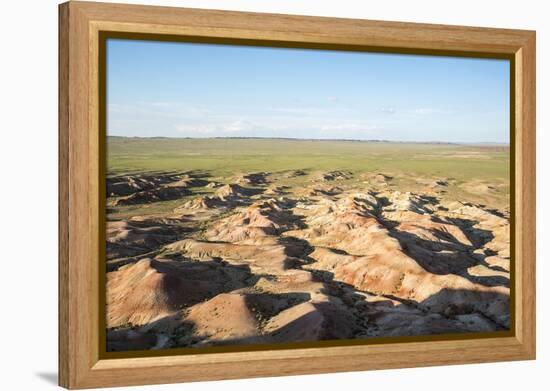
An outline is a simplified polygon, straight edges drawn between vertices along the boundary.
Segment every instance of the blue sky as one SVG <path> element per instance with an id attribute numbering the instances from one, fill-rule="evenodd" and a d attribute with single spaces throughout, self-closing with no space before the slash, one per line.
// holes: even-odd
<path id="1" fill-rule="evenodd" d="M 121 40 L 109 39 L 107 46 L 107 131 L 109 135 L 152 137 L 287 137 L 333 139 L 383 139 L 396 141 L 509 142 L 509 62 L 505 60 L 458 58 L 255 47 Z"/>

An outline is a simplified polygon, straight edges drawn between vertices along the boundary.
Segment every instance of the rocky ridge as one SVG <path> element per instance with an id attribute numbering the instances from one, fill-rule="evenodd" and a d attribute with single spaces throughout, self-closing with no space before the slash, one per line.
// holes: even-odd
<path id="1" fill-rule="evenodd" d="M 182 202 L 169 212 L 156 216 L 137 216 L 121 221 L 109 220 L 107 230 L 107 337 L 109 350 L 153 349 L 236 344 L 294 342 L 329 339 L 344 339 L 495 331 L 509 328 L 509 279 L 510 275 L 509 224 L 508 212 L 477 204 L 450 199 L 445 196 L 446 178 L 426 181 L 426 192 L 401 192 L 392 185 L 393 175 L 370 172 L 356 179 L 351 172 L 308 173 L 300 170 L 279 175 L 262 172 L 237 175 L 232 183 L 212 182 L 206 174 L 143 175 L 113 178 L 108 184 L 109 199 L 114 206 L 124 206 L 129 198 L 144 204 L 159 202 L 157 195 L 169 189 L 187 189 L 174 199 Z M 294 180 L 310 175 L 304 186 L 291 186 L 278 180 Z M 207 193 L 194 195 L 194 189 L 208 189 Z"/>

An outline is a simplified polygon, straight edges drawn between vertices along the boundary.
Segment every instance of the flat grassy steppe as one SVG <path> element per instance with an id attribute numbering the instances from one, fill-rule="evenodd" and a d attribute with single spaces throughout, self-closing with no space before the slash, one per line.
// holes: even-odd
<path id="1" fill-rule="evenodd" d="M 108 137 L 108 171 L 114 173 L 139 171 L 198 170 L 207 170 L 216 175 L 231 175 L 237 172 L 245 172 L 261 170 L 273 172 L 277 171 L 303 169 L 310 170 L 346 170 L 354 172 L 371 171 L 398 171 L 406 174 L 444 176 L 451 176 L 463 180 L 480 179 L 507 180 L 509 175 L 509 153 L 506 148 L 447 144 L 432 144 L 341 141 L 266 139 L 202 139 L 134 138 Z"/>

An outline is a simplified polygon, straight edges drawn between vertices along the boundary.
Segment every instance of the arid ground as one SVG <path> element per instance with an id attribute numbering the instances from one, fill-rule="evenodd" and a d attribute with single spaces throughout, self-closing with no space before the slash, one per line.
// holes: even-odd
<path id="1" fill-rule="evenodd" d="M 472 145 L 266 139 L 148 139 L 109 137 L 107 156 L 107 351 L 253 344 L 496 331 L 509 329 L 510 244 L 509 239 L 509 147 Z"/>

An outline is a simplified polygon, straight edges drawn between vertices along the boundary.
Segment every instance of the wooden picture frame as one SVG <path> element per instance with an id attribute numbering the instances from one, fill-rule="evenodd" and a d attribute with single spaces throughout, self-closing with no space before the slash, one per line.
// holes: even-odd
<path id="1" fill-rule="evenodd" d="M 531 31 L 268 14 L 70 1 L 59 6 L 59 325 L 59 385 L 70 389 L 301 374 L 535 359 L 535 32 Z M 267 46 L 326 48 L 387 52 L 509 58 L 512 64 L 511 83 L 513 109 L 510 115 L 513 128 L 512 159 L 515 170 L 515 183 L 511 183 L 514 203 L 513 282 L 513 330 L 504 336 L 469 339 L 428 338 L 414 341 L 388 340 L 383 343 L 273 350 L 104 359 L 100 351 L 100 283 L 102 246 L 100 200 L 105 185 L 99 180 L 102 171 L 100 125 L 105 115 L 99 99 L 105 88 L 100 82 L 101 35 L 105 32 L 120 34 L 152 34 L 171 41 L 184 37 L 201 42 L 244 42 Z"/>

